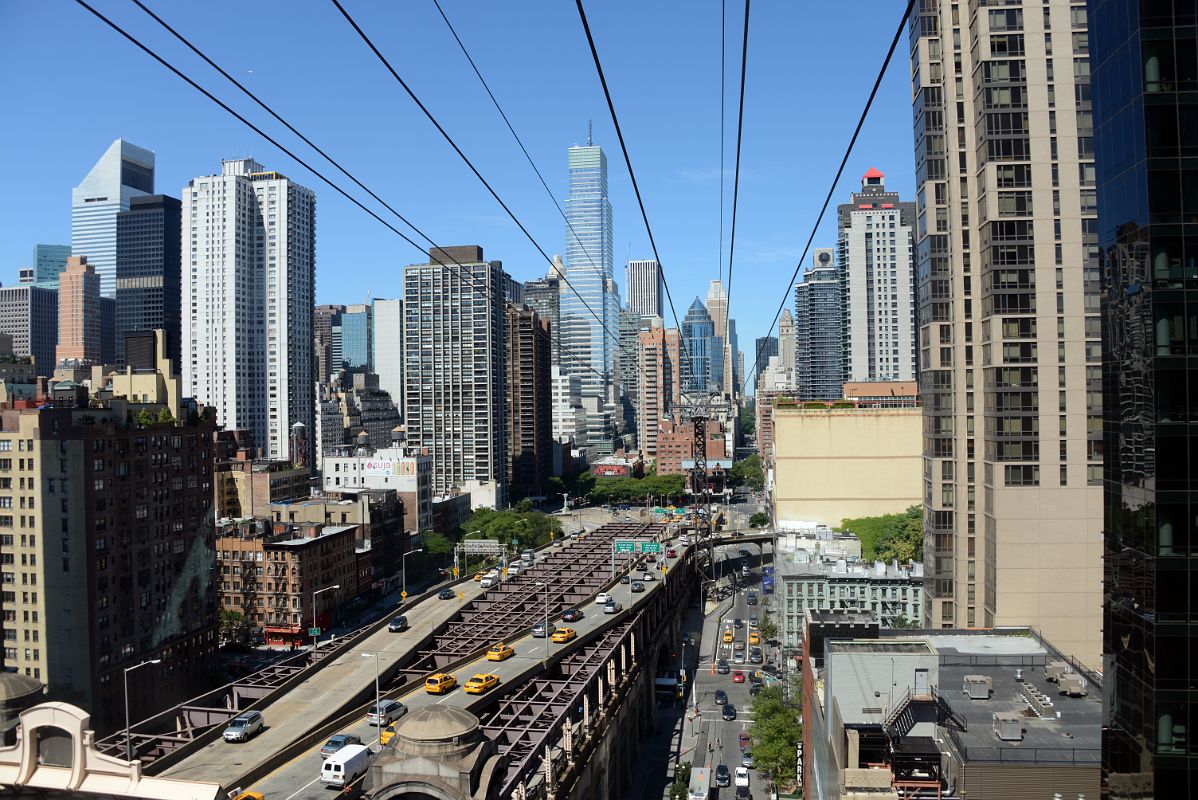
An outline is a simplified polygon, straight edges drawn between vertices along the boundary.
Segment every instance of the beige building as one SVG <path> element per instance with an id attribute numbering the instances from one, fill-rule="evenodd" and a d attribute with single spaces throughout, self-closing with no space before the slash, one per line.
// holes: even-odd
<path id="1" fill-rule="evenodd" d="M 806 408 L 801 404 L 777 402 L 774 408 L 774 478 L 772 490 L 776 522 L 803 520 L 838 526 L 843 519 L 899 512 L 922 501 L 921 416 L 920 408 Z"/>
<path id="2" fill-rule="evenodd" d="M 101 363 L 101 351 L 100 277 L 85 256 L 73 256 L 67 258 L 67 268 L 59 275 L 59 330 L 55 361 L 75 365 L 87 365 Z"/>
<path id="3" fill-rule="evenodd" d="M 1102 378 L 1099 306 L 1100 269 L 1086 9 L 1075 2 L 1050 1 L 1001 5 L 925 4 L 911 21 L 914 121 L 920 219 L 926 219 L 918 241 L 920 378 L 925 430 L 924 499 L 929 585 L 926 621 L 934 627 L 1034 626 L 1063 650 L 1094 666 L 1100 654 L 1102 555 Z"/>

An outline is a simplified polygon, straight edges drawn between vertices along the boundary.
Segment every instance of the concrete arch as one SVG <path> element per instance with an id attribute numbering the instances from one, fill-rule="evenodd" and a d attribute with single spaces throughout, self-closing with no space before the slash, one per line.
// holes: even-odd
<path id="1" fill-rule="evenodd" d="M 464 795 L 445 784 L 430 778 L 414 778 L 393 783 L 381 789 L 373 796 L 372 800 L 468 800 Z"/>

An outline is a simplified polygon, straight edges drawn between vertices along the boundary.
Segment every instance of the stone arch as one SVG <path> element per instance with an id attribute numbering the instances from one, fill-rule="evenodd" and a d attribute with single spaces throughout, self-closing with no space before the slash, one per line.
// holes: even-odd
<path id="1" fill-rule="evenodd" d="M 464 796 L 449 787 L 429 779 L 416 778 L 399 782 L 386 786 L 373 796 L 373 800 L 465 800 Z"/>
<path id="2" fill-rule="evenodd" d="M 21 738 L 29 745 L 22 748 L 18 783 L 28 783 L 36 771 L 43 768 L 69 771 L 64 788 L 78 789 L 86 775 L 87 750 L 91 738 L 85 734 L 90 723 L 90 716 L 83 710 L 66 703 L 52 702 L 39 705 L 25 711 L 21 717 Z"/>

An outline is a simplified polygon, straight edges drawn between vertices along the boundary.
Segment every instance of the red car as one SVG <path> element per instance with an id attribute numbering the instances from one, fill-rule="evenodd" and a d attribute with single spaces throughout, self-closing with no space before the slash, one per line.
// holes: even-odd
<path id="1" fill-rule="evenodd" d="M 656 563 L 657 559 L 654 553 L 650 553 L 645 556 L 645 561 L 648 563 Z"/>
<path id="2" fill-rule="evenodd" d="M 745 683 L 745 675 L 743 671 L 737 670 L 732 672 L 732 681 L 735 683 Z"/>
<path id="3" fill-rule="evenodd" d="M 666 553 L 667 558 L 677 558 L 677 551 L 674 549 L 669 549 Z"/>
<path id="4" fill-rule="evenodd" d="M 738 736 L 738 743 L 741 750 L 747 749 L 750 745 L 750 734 L 746 731 L 742 731 Z"/>

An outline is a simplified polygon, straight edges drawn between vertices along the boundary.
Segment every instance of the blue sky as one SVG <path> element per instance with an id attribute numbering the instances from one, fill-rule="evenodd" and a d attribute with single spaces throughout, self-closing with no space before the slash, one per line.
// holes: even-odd
<path id="1" fill-rule="evenodd" d="M 317 302 L 355 302 L 400 294 L 402 266 L 420 260 L 415 250 L 69 0 L 0 0 L 0 146 L 8 155 L 0 201 L 0 281 L 10 286 L 37 242 L 69 242 L 70 191 L 114 138 L 122 137 L 157 152 L 158 191 L 178 196 L 189 178 L 218 171 L 220 159 L 248 155 L 317 190 Z M 215 0 L 187 3 L 143 1 L 441 244 L 478 244 L 518 279 L 538 278 L 548 266 L 326 0 Z M 751 24 L 737 244 L 731 307 L 748 363 L 754 337 L 764 335 L 797 261 L 903 7 L 901 0 L 819 3 L 757 0 Z M 588 12 L 679 314 L 718 275 L 720 3 L 590 0 Z M 566 193 L 566 148 L 585 139 L 588 118 L 608 156 L 617 277 L 625 294 L 623 261 L 653 256 L 573 2 L 567 0 L 441 1 L 560 201 Z M 429 0 L 342 1 L 550 255 L 562 251 L 565 226 Z M 909 72 L 905 36 L 833 201 L 842 203 L 870 165 L 885 171 L 888 186 L 914 199 Z M 293 138 L 128 1 L 92 0 L 98 8 L 291 148 Z M 743 4 L 730 0 L 727 11 L 726 208 L 730 208 Z M 826 217 L 812 247 L 834 244 L 835 208 Z"/>

